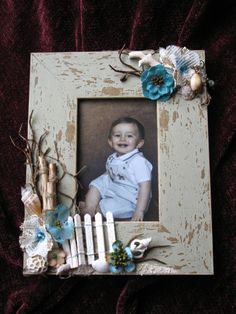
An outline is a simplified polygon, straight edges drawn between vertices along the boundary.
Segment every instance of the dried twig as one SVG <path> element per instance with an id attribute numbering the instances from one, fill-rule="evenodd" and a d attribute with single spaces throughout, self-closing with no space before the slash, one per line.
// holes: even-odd
<path id="1" fill-rule="evenodd" d="M 124 50 L 125 46 L 126 45 L 124 45 L 119 52 L 119 59 L 122 64 L 128 67 L 138 74 L 139 74 L 139 76 L 141 75 L 141 71 L 133 66 L 125 62 L 124 61 L 122 58 L 122 54 Z"/>
<path id="2" fill-rule="evenodd" d="M 27 140 L 25 139 L 27 142 L 27 147 L 24 149 L 23 149 L 18 145 L 15 143 L 11 136 L 10 137 L 11 143 L 21 152 L 24 154 L 26 161 L 25 163 L 30 167 L 31 179 L 30 185 L 32 186 L 34 192 L 35 191 L 38 195 L 37 191 L 36 182 L 35 181 L 35 170 L 33 156 L 31 148 Z M 22 139 L 22 136 L 21 137 Z"/>
<path id="3" fill-rule="evenodd" d="M 57 164 L 60 168 L 62 173 L 60 177 L 49 183 L 55 184 L 59 184 L 63 180 L 66 175 L 70 176 L 75 181 L 76 187 L 76 191 L 74 196 L 67 195 L 64 192 L 58 191 L 58 194 L 60 194 L 71 200 L 71 205 L 69 209 L 72 208 L 76 201 L 79 187 L 83 185 L 79 182 L 78 177 L 81 173 L 86 167 L 86 166 L 83 167 L 74 175 L 68 172 L 65 164 L 61 161 L 56 141 L 54 143 L 56 155 L 56 158 L 49 156 L 50 149 L 48 147 L 43 153 L 42 147 L 46 137 L 48 135 L 48 131 L 45 131 L 39 138 L 38 143 L 36 140 L 36 136 L 35 131 L 32 124 L 33 112 L 32 110 L 29 119 L 29 127 L 31 132 L 32 138 L 30 139 L 25 138 L 22 134 L 22 123 L 19 129 L 18 134 L 21 140 L 25 143 L 26 147 L 24 148 L 15 143 L 15 142 L 10 135 L 11 144 L 22 153 L 23 153 L 26 160 L 26 164 L 30 167 L 31 180 L 28 184 L 32 186 L 33 191 L 40 197 L 39 188 L 38 190 L 39 178 L 40 174 L 42 174 L 42 165 L 40 165 L 38 158 L 40 157 L 46 161 L 46 157 L 56 161 Z M 45 179 L 44 186 L 47 180 Z M 43 193 L 45 199 L 45 193 Z M 54 188 L 52 192 L 55 190 Z M 46 202 L 44 199 L 44 203 Z"/>
<path id="4" fill-rule="evenodd" d="M 128 54 L 128 52 L 129 51 L 125 50 L 125 44 L 119 51 L 119 59 L 122 64 L 131 69 L 132 70 L 123 70 L 115 69 L 113 66 L 109 65 L 112 70 L 116 72 L 126 74 L 120 79 L 122 82 L 127 80 L 130 75 L 133 75 L 139 77 L 141 76 L 142 71 L 141 71 L 130 64 L 126 63 L 122 58 L 122 54 Z"/>
<path id="5" fill-rule="evenodd" d="M 166 265 L 166 263 L 158 259 L 154 258 L 146 258 L 144 259 L 137 259 L 136 258 L 135 263 L 141 263 L 149 261 L 155 261 L 160 263 L 164 265 Z"/>
<path id="6" fill-rule="evenodd" d="M 37 144 L 35 140 L 35 139 L 28 140 L 28 139 L 24 137 L 21 133 L 22 127 L 22 123 L 18 132 L 19 137 L 26 143 L 26 147 L 25 150 L 27 154 L 27 163 L 30 167 L 31 171 L 32 182 L 36 190 L 36 178 L 35 174 L 37 165 L 35 164 L 34 160 L 35 156 L 35 152 L 37 149 Z M 30 117 L 32 118 L 32 114 Z"/>
<path id="7" fill-rule="evenodd" d="M 29 140 L 32 144 L 31 145 L 32 152 L 33 151 L 35 152 L 37 148 L 37 143 L 35 139 L 36 138 L 35 136 L 35 132 L 32 126 L 33 110 L 32 110 L 30 114 L 29 121 L 29 126 L 31 131 L 32 137 L 32 138 L 33 139 Z"/>
<path id="8" fill-rule="evenodd" d="M 129 75 L 134 75 L 138 77 L 140 77 L 140 75 L 141 74 L 137 73 L 137 71 L 132 71 L 122 70 L 118 70 L 113 67 L 114 66 L 109 65 L 110 68 L 114 71 L 119 73 L 123 73 Z"/>

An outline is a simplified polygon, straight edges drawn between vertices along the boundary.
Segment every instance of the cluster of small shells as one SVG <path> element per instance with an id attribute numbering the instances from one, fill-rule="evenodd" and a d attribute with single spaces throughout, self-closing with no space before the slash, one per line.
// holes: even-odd
<path id="1" fill-rule="evenodd" d="M 202 92 L 202 90 L 204 82 L 204 76 L 202 72 L 200 67 L 196 67 L 196 69 L 190 68 L 188 72 L 185 75 L 183 80 L 183 84 L 181 84 L 181 87 L 180 91 L 184 99 L 188 100 L 192 100 L 197 94 Z"/>
<path id="2" fill-rule="evenodd" d="M 63 264 L 65 263 L 66 254 L 65 254 L 64 250 L 59 248 L 56 248 L 52 250 L 48 253 L 48 266 L 55 268 L 57 268 Z"/>
<path id="3" fill-rule="evenodd" d="M 202 92 L 203 86 L 206 82 L 205 74 L 203 73 L 203 69 L 200 58 L 197 52 L 189 50 L 183 46 L 183 48 L 176 46 L 172 45 L 165 48 L 167 49 L 161 48 L 159 49 L 160 57 L 160 61 L 156 60 L 151 53 L 146 54 L 140 51 L 133 51 L 129 53 L 129 58 L 136 58 L 140 59 L 138 63 L 139 67 L 146 65 L 150 67 L 154 66 L 158 64 L 162 64 L 173 72 L 173 76 L 175 80 L 176 86 L 180 86 L 180 92 L 185 100 L 192 100 L 198 94 Z M 188 72 L 182 75 L 178 75 L 179 70 L 183 65 L 188 68 Z"/>

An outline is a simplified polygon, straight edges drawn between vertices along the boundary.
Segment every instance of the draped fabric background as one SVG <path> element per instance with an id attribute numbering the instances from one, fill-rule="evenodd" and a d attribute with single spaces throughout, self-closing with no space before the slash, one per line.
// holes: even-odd
<path id="1" fill-rule="evenodd" d="M 235 312 L 236 288 L 235 276 L 236 264 L 236 243 L 235 232 L 236 228 L 235 149 L 236 57 L 236 6 L 234 0 L 215 1 L 207 0 L 200 1 L 132 0 L 105 0 L 101 1 L 89 0 L 31 0 L 1 0 L 0 5 L 0 190 L 0 275 L 1 279 L 0 292 L 0 313 L 8 313 L 116 313 L 192 313 L 231 313 Z M 18 245 L 19 227 L 23 220 L 23 206 L 20 199 L 20 187 L 25 181 L 24 157 L 10 144 L 9 136 L 15 137 L 22 122 L 25 136 L 27 125 L 30 58 L 30 52 L 83 51 L 116 50 L 121 48 L 125 42 L 128 48 L 139 50 L 149 48 L 165 47 L 170 44 L 185 46 L 191 49 L 206 49 L 207 75 L 215 81 L 215 89 L 211 92 L 212 100 L 209 109 L 209 124 L 211 169 L 215 276 L 141 277 L 83 277 L 64 280 L 39 276 L 24 278 L 22 274 L 22 253 Z"/>

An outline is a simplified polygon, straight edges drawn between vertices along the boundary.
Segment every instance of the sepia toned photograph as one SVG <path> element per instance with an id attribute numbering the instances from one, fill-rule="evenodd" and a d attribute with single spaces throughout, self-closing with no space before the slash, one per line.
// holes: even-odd
<path id="1" fill-rule="evenodd" d="M 78 162 L 78 170 L 85 166 L 85 170 L 81 173 L 80 181 L 83 187 L 79 196 L 81 209 L 81 212 L 86 213 L 85 205 L 81 200 L 85 201 L 92 180 L 97 188 L 95 199 L 95 208 L 86 209 L 94 215 L 102 197 L 108 199 L 107 206 L 105 201 L 101 202 L 105 205 L 104 214 L 101 209 L 97 210 L 105 215 L 108 210 L 114 213 L 114 219 L 128 221 L 134 219 L 138 220 L 153 221 L 158 220 L 158 203 L 157 144 L 157 139 L 156 104 L 154 101 L 135 99 L 124 100 L 120 99 L 106 99 L 102 100 L 78 100 L 78 146 L 77 150 Z M 135 143 L 125 147 L 129 142 L 129 138 L 118 138 L 118 146 L 116 147 L 111 141 L 112 132 L 111 127 L 113 124 L 113 130 L 117 125 L 123 127 L 128 126 L 127 134 L 132 138 L 132 132 L 137 132 L 137 138 Z M 139 182 L 146 182 L 149 186 L 143 197 L 146 198 L 141 206 L 139 217 L 135 218 L 135 214 L 140 186 Z M 123 156 L 119 166 L 115 160 L 115 167 L 108 163 L 108 159 L 113 160 L 117 156 Z M 111 187 L 110 194 L 103 190 L 110 184 L 114 185 L 115 180 L 116 186 Z M 141 131 L 136 127 L 141 125 Z M 119 137 L 119 129 L 117 134 L 113 134 Z M 99 181 L 93 181 L 97 177 Z M 90 194 L 94 193 L 90 188 Z M 120 204 L 117 209 L 116 203 Z M 142 171 L 142 176 L 138 174 Z M 91 203 L 92 199 L 87 201 Z"/>

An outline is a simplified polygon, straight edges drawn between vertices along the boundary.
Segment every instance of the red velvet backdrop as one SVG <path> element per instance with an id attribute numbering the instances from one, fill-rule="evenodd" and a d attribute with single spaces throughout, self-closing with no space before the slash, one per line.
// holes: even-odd
<path id="1" fill-rule="evenodd" d="M 235 216 L 235 147 L 236 59 L 235 55 L 236 39 L 236 6 L 234 0 L 215 1 L 207 0 L 200 1 L 134 0 L 105 0 L 101 1 L 89 0 L 34 0 L 1 0 L 0 5 L 0 143 L 0 241 L 1 313 L 78 313 L 82 312 L 93 313 L 131 313 L 232 313 L 235 305 L 235 269 L 236 265 Z M 211 164 L 215 275 L 202 277 L 118 277 L 74 278 L 66 280 L 36 276 L 28 278 L 22 277 L 22 253 L 18 244 L 19 226 L 23 220 L 23 208 L 20 198 L 20 187 L 25 181 L 24 157 L 10 144 L 9 136 L 15 137 L 22 122 L 25 131 L 27 125 L 30 53 L 37 52 L 112 50 L 120 49 L 124 43 L 131 49 L 140 49 L 164 47 L 170 44 L 176 44 L 193 49 L 206 49 L 207 75 L 215 81 L 215 90 L 211 92 L 212 100 L 209 110 L 209 123 Z"/>

